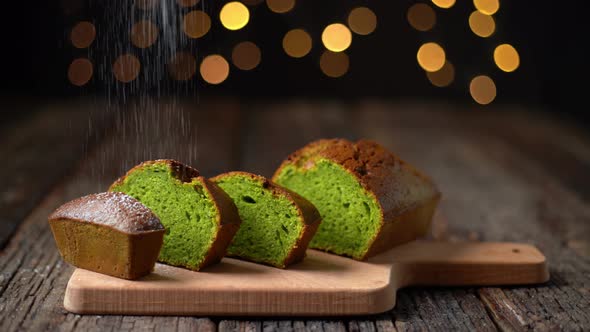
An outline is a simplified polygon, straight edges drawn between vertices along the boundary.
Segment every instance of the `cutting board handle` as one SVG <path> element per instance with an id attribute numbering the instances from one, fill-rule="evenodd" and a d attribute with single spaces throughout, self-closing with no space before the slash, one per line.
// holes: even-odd
<path id="1" fill-rule="evenodd" d="M 545 256 L 535 247 L 531 245 L 515 243 L 473 242 L 463 243 L 429 242 L 418 241 L 401 246 L 382 255 L 374 257 L 371 262 L 392 265 L 392 281 L 399 288 L 409 286 L 464 286 L 477 285 L 482 286 L 535 284 L 549 281 L 549 275 Z"/>

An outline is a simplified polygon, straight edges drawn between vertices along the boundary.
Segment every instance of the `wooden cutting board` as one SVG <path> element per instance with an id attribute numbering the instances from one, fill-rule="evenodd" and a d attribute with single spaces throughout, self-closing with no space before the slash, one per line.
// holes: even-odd
<path id="1" fill-rule="evenodd" d="M 394 307 L 397 289 L 409 286 L 427 286 L 514 285 L 543 283 L 549 279 L 545 256 L 531 245 L 513 243 L 469 243 L 413 242 L 388 251 L 365 262 L 361 262 L 309 249 L 308 256 L 303 262 L 283 270 L 229 258 L 225 258 L 221 263 L 198 272 L 157 264 L 153 274 L 136 281 L 124 280 L 80 269 L 76 270 L 69 281 L 65 295 L 64 306 L 69 311 L 82 314 L 167 315 L 254 315 L 307 316 L 372 314 L 386 311 Z"/>

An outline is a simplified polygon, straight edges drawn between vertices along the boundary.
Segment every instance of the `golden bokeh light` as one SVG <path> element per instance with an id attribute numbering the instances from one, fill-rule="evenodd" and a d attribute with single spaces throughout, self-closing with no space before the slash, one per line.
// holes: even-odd
<path id="1" fill-rule="evenodd" d="M 492 16 L 484 14 L 476 9 L 469 17 L 469 24 L 470 28 L 475 35 L 485 38 L 490 36 L 494 33 L 495 29 L 495 22 Z"/>
<path id="2" fill-rule="evenodd" d="M 480 75 L 472 79 L 470 83 L 469 90 L 472 97 L 477 103 L 484 105 L 491 103 L 495 98 L 497 93 L 495 84 L 493 80 L 489 77 L 484 75 Z"/>
<path id="3" fill-rule="evenodd" d="M 416 3 L 409 8 L 407 14 L 407 19 L 410 25 L 415 29 L 419 31 L 427 31 L 433 28 L 436 23 L 436 14 L 432 7 L 424 3 Z"/>
<path id="4" fill-rule="evenodd" d="M 203 79 L 208 83 L 216 85 L 221 83 L 226 80 L 229 74 L 229 65 L 227 61 L 220 55 L 214 54 L 216 55 L 210 55 L 204 58 L 201 64 L 200 69 L 200 73 Z"/>
<path id="5" fill-rule="evenodd" d="M 327 26 L 322 33 L 322 41 L 325 47 L 329 50 L 335 52 L 341 52 L 347 49 L 351 45 L 352 39 L 352 35 L 350 30 L 343 24 L 339 23 L 335 23 Z"/>
<path id="6" fill-rule="evenodd" d="M 184 16 L 183 25 L 183 30 L 187 36 L 194 39 L 199 38 L 207 34 L 210 29 L 211 25 L 211 20 L 208 14 L 200 10 L 195 10 L 188 13 Z"/>
<path id="7" fill-rule="evenodd" d="M 133 45 L 139 48 L 146 48 L 154 44 L 158 37 L 159 31 L 156 25 L 151 22 L 147 20 L 142 20 L 133 25 L 131 31 L 131 41 Z"/>
<path id="8" fill-rule="evenodd" d="M 455 70 L 453 65 L 447 60 L 441 69 L 437 71 L 433 72 L 426 72 L 427 77 L 430 82 L 435 86 L 440 87 L 445 87 L 449 85 L 454 81 L 455 75 Z"/>
<path id="9" fill-rule="evenodd" d="M 447 9 L 452 7 L 455 3 L 457 1 L 453 0 L 432 0 L 433 3 L 437 6 L 441 8 Z"/>
<path id="10" fill-rule="evenodd" d="M 84 21 L 76 24 L 72 29 L 70 34 L 70 38 L 73 46 L 77 48 L 86 48 L 90 46 L 94 40 L 96 35 L 96 30 L 94 25 L 89 22 Z"/>
<path id="11" fill-rule="evenodd" d="M 224 5 L 220 12 L 219 16 L 222 24 L 224 27 L 230 30 L 238 30 L 246 26 L 249 20 L 249 10 L 245 5 L 240 2 L 234 1 L 235 2 L 230 2 Z"/>
<path id="12" fill-rule="evenodd" d="M 125 54 L 118 57 L 115 61 L 113 65 L 113 74 L 117 80 L 124 83 L 128 83 L 136 79 L 140 72 L 141 66 L 139 59 L 135 56 L 131 54 Z"/>
<path id="13" fill-rule="evenodd" d="M 168 64 L 169 74 L 176 80 L 181 81 L 185 81 L 190 79 L 195 75 L 197 68 L 196 58 L 189 53 L 185 52 L 179 52 L 174 56 Z"/>
<path id="14" fill-rule="evenodd" d="M 266 0 L 267 5 L 270 10 L 276 13 L 285 13 L 290 11 L 294 8 L 295 4 L 295 0 Z"/>
<path id="15" fill-rule="evenodd" d="M 424 70 L 429 72 L 433 72 L 437 71 L 441 69 L 445 63 L 446 57 L 444 49 L 438 44 L 433 42 L 429 42 L 422 45 L 419 49 L 417 53 L 417 60 L 419 64 Z"/>
<path id="16" fill-rule="evenodd" d="M 70 82 L 74 85 L 78 86 L 82 86 L 88 83 L 92 77 L 93 73 L 93 66 L 92 62 L 88 59 L 84 58 L 78 58 L 73 61 L 69 66 L 68 71 L 68 78 Z"/>
<path id="17" fill-rule="evenodd" d="M 232 61 L 236 67 L 242 70 L 251 70 L 257 67 L 261 60 L 261 53 L 260 49 L 257 45 L 249 41 L 245 41 L 238 44 L 233 48 L 232 55 Z"/>
<path id="18" fill-rule="evenodd" d="M 198 2 L 199 4 L 199 0 L 177 0 L 177 3 L 182 7 L 190 7 L 195 6 Z"/>
<path id="19" fill-rule="evenodd" d="M 488 15 L 492 15 L 496 13 L 499 9 L 500 5 L 498 0 L 473 0 L 473 1 L 475 8 L 484 14 Z"/>
<path id="20" fill-rule="evenodd" d="M 499 69 L 506 72 L 513 72 L 518 68 L 520 64 L 520 60 L 519 55 L 516 49 L 512 45 L 508 44 L 500 44 L 494 51 L 494 60 Z"/>
<path id="21" fill-rule="evenodd" d="M 376 28 L 377 22 L 377 18 L 374 12 L 370 9 L 366 7 L 357 7 L 351 11 L 348 17 L 348 25 L 353 32 L 360 35 L 367 35 L 372 33 Z"/>
<path id="22" fill-rule="evenodd" d="M 156 5 L 160 0 L 135 0 L 134 4 L 137 7 L 144 10 L 149 10 L 155 7 Z"/>
<path id="23" fill-rule="evenodd" d="M 325 75 L 330 77 L 337 78 L 342 76 L 346 74 L 349 68 L 349 58 L 347 54 L 343 52 L 333 52 L 326 49 L 320 58 L 320 68 Z"/>
<path id="24" fill-rule="evenodd" d="M 308 54 L 312 47 L 312 40 L 309 34 L 305 30 L 301 29 L 293 29 L 286 33 L 283 39 L 282 43 L 284 51 L 290 56 L 296 58 L 300 58 Z"/>

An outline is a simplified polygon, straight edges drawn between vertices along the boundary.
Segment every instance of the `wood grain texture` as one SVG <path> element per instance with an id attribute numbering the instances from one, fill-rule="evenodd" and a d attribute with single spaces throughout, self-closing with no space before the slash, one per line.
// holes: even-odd
<path id="1" fill-rule="evenodd" d="M 280 162 L 269 164 L 268 160 L 272 158 L 284 158 L 295 149 L 300 147 L 312 140 L 324 137 L 342 137 L 354 140 L 363 137 L 373 138 L 387 141 L 389 147 L 405 147 L 417 156 L 410 161 L 423 169 L 430 171 L 419 157 L 424 153 L 432 153 L 431 145 L 435 145 L 440 135 L 454 135 L 453 131 L 446 129 L 450 120 L 446 118 L 454 112 L 451 108 L 446 109 L 438 105 L 433 111 L 422 105 L 403 105 L 369 101 L 348 105 L 335 102 L 320 102 L 298 101 L 294 103 L 278 103 L 254 108 L 249 117 L 247 143 L 246 149 L 251 152 L 242 154 L 242 164 L 252 169 L 271 174 Z M 466 330 L 464 323 L 465 317 L 475 317 L 474 322 L 481 322 L 495 329 L 494 324 L 487 314 L 480 300 L 475 296 L 451 296 L 449 292 L 434 289 L 418 294 L 409 288 L 399 292 L 400 298 L 410 293 L 413 302 L 421 302 L 423 295 L 431 299 L 435 296 L 445 298 L 446 303 L 451 303 L 460 309 L 460 314 L 454 315 L 449 321 L 448 328 L 454 330 Z M 419 326 L 426 330 L 438 322 L 438 317 L 445 317 L 449 314 L 446 307 L 437 305 L 431 306 L 432 315 L 420 315 L 415 308 L 406 303 L 399 303 L 391 316 L 381 318 L 381 326 L 390 329 Z M 435 238 L 446 239 L 467 238 L 467 234 L 474 233 L 469 227 L 459 228 L 451 226 L 440 218 L 434 221 Z M 467 225 L 479 224 L 479 217 L 471 220 L 464 218 L 460 219 Z M 405 151 L 393 149 L 406 159 L 409 154 Z M 270 157 L 259 158 L 260 150 Z M 415 136 L 422 137 L 418 144 L 414 143 Z M 432 127 L 439 127 L 438 131 L 434 133 L 430 131 Z M 439 163 L 448 161 L 436 161 L 430 166 L 435 167 Z M 407 312 L 407 315 L 398 315 L 397 312 Z M 442 176 L 456 176 L 456 174 L 445 174 Z M 379 131 L 373 133 L 373 127 Z M 434 298 L 428 303 L 435 303 Z"/>
<path id="2" fill-rule="evenodd" d="M 81 316 L 67 313 L 63 308 L 64 289 L 74 269 L 61 260 L 54 243 L 47 221 L 48 214 L 66 201 L 86 194 L 106 189 L 124 167 L 122 163 L 130 160 L 119 158 L 123 150 L 129 151 L 138 142 L 136 138 L 125 140 L 124 132 L 138 127 L 132 119 L 137 113 L 128 112 L 129 119 L 112 125 L 117 128 L 111 137 L 117 137 L 118 141 L 104 140 L 95 146 L 83 163 L 78 165 L 74 162 L 69 166 L 76 170 L 66 182 L 53 190 L 25 219 L 17 232 L 10 240 L 0 255 L 0 331 L 45 330 L 53 330 L 92 331 L 144 329 L 153 330 L 196 330 L 211 331 L 216 329 L 216 324 L 208 318 L 170 317 L 155 320 L 149 317 L 93 316 Z M 225 147 L 204 138 L 194 143 L 203 155 L 216 153 L 209 150 L 213 147 L 226 151 L 215 160 L 205 158 L 200 163 L 204 168 L 215 169 L 222 165 L 231 165 L 233 161 L 222 158 L 235 153 L 230 139 Z M 208 110 L 211 104 L 203 103 L 199 106 L 200 113 L 200 123 L 208 124 L 209 130 L 228 133 L 232 132 L 224 121 L 212 121 L 220 116 Z M 230 102 L 225 102 L 220 105 L 215 103 L 216 111 L 230 118 L 238 115 L 238 109 L 232 106 Z M 197 126 L 191 127 L 193 131 L 191 138 L 198 137 Z M 192 114 L 193 108 L 184 108 L 185 115 Z M 78 125 L 86 124 L 88 119 L 84 118 Z M 180 145 L 176 148 L 180 151 L 184 147 Z M 135 153 L 130 158 L 138 157 Z"/>
<path id="3" fill-rule="evenodd" d="M 210 169 L 210 175 L 233 169 L 272 173 L 281 158 L 313 138 L 338 136 L 354 139 L 366 137 L 380 140 L 406 159 L 435 177 L 445 192 L 441 206 L 445 219 L 435 225 L 434 238 L 452 241 L 462 240 L 513 241 L 535 244 L 547 255 L 553 280 L 541 287 L 495 288 L 410 288 L 399 291 L 395 310 L 383 315 L 338 319 L 301 317 L 293 319 L 231 317 L 220 321 L 194 317 L 80 316 L 66 313 L 61 305 L 65 287 L 72 270 L 56 256 L 44 219 L 49 212 L 67 199 L 93 191 L 101 186 L 90 183 L 102 171 L 85 168 L 67 178 L 66 190 L 55 191 L 30 213 L 31 205 L 21 215 L 29 215 L 0 254 L 0 331 L 72 330 L 76 331 L 129 329 L 142 330 L 197 328 L 220 329 L 228 322 L 233 326 L 292 331 L 351 329 L 358 325 L 353 322 L 372 321 L 380 331 L 433 330 L 584 330 L 588 329 L 589 263 L 590 216 L 585 192 L 590 187 L 583 167 L 590 159 L 590 138 L 587 133 L 562 119 L 548 118 L 533 110 L 522 107 L 487 107 L 484 112 L 459 105 L 396 103 L 369 100 L 353 104 L 319 101 L 302 101 L 240 105 L 238 109 L 229 112 L 221 103 L 223 117 L 209 114 L 208 110 L 216 109 L 203 103 L 190 106 L 197 121 L 198 166 L 201 170 Z M 213 144 L 208 135 L 214 135 L 220 142 L 214 152 L 206 149 Z M 99 163 L 100 149 L 90 154 L 89 163 Z M 72 126 L 87 125 L 87 119 L 82 123 L 72 119 Z M 19 158 L 20 149 L 15 149 L 10 158 Z M 48 160 L 31 159 L 40 166 Z M 2 127 L 2 139 L 12 137 L 6 133 Z M 17 208 L 29 200 L 14 202 Z M 0 178 L 1 185 L 12 179 Z M 217 161 L 207 157 L 207 153 L 217 157 Z M 76 165 L 51 165 L 72 168 Z M 30 174 L 26 168 L 22 174 Z"/>
<path id="4" fill-rule="evenodd" d="M 40 201 L 66 174 L 74 169 L 78 160 L 82 157 L 93 133 L 89 133 L 89 121 L 93 122 L 94 126 L 100 127 L 104 125 L 102 118 L 96 115 L 96 108 L 87 103 L 73 102 L 68 104 L 36 105 L 33 113 L 19 117 L 12 125 L 1 130 L 0 141 L 0 160 L 11 161 L 2 163 L 2 172 L 0 172 L 0 212 L 0 248 L 3 248 L 7 241 L 24 218 Z"/>
<path id="5" fill-rule="evenodd" d="M 517 285 L 545 283 L 549 277 L 544 256 L 533 246 L 513 243 L 454 243 L 418 241 L 401 246 L 362 262 L 309 249 L 305 260 L 285 270 L 229 258 L 198 273 L 184 269 L 157 264 L 153 273 L 136 281 L 121 279 L 78 268 L 72 276 L 65 293 L 64 306 L 68 311 L 81 314 L 197 315 L 302 316 L 327 316 L 377 314 L 392 309 L 395 303 L 397 289 L 409 286 L 426 286 Z"/>
<path id="6" fill-rule="evenodd" d="M 465 239 L 473 233 L 478 240 L 519 241 L 536 244 L 547 255 L 551 268 L 551 274 L 554 279 L 560 276 L 566 281 L 555 287 L 547 286 L 524 289 L 544 297 L 546 301 L 557 301 L 562 290 L 569 294 L 576 294 L 575 298 L 588 294 L 588 260 L 567 245 L 574 239 L 580 243 L 585 243 L 584 239 L 590 239 L 590 231 L 586 220 L 590 220 L 588 207 L 574 191 L 564 185 L 553 173 L 560 171 L 544 169 L 539 162 L 520 152 L 524 147 L 514 146 L 515 141 L 506 141 L 494 132 L 517 130 L 527 127 L 526 118 L 521 117 L 481 115 L 477 113 L 461 113 L 457 110 L 434 112 L 428 111 L 428 105 L 405 108 L 401 105 L 386 105 L 370 102 L 362 106 L 363 122 L 373 121 L 373 126 L 367 129 L 364 135 L 387 142 L 389 147 L 433 176 L 444 194 L 441 207 L 449 222 L 448 231 L 451 236 Z M 521 317 L 524 322 L 516 329 L 525 330 L 537 325 L 539 329 L 549 329 L 551 320 L 539 305 L 532 306 L 532 311 L 525 305 L 536 302 L 530 299 L 525 302 L 515 301 L 516 307 L 524 313 Z M 517 310 L 504 302 L 497 302 L 498 306 L 490 306 L 486 293 L 477 292 L 497 327 L 508 326 L 507 317 L 514 319 L 516 315 L 497 314 L 499 310 L 508 313 Z M 572 311 L 556 306 L 554 314 L 563 318 L 562 323 L 581 330 L 588 318 L 579 311 Z M 547 130 L 543 135 L 537 135 L 536 139 L 542 142 L 553 139 L 552 131 Z M 576 153 L 583 159 L 584 146 L 574 140 Z M 416 322 L 432 320 L 427 317 L 413 316 Z M 581 306 L 586 312 L 589 307 L 587 302 L 582 301 Z M 503 290 L 507 297 L 513 296 L 509 290 Z M 551 124 L 545 123 L 546 128 L 552 128 Z M 428 123 L 422 123 L 425 118 L 429 119 Z"/>

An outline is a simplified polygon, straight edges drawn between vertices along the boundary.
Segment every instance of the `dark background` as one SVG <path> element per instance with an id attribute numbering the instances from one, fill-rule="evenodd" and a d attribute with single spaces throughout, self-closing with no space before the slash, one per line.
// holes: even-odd
<path id="1" fill-rule="evenodd" d="M 166 81 L 165 95 L 229 95 L 255 99 L 292 97 L 353 99 L 367 97 L 398 99 L 436 100 L 475 104 L 469 96 L 468 87 L 470 78 L 479 74 L 489 74 L 497 84 L 498 95 L 493 104 L 525 104 L 540 109 L 585 119 L 584 105 L 586 90 L 587 56 L 580 49 L 587 40 L 583 9 L 575 2 L 559 3 L 554 2 L 500 1 L 500 11 L 495 15 L 496 31 L 490 38 L 478 38 L 468 29 L 467 18 L 474 9 L 472 1 L 459 1 L 450 9 L 441 9 L 431 4 L 437 14 L 437 25 L 430 32 L 419 32 L 410 27 L 406 19 L 406 11 L 415 1 L 323 1 L 299 0 L 295 11 L 281 15 L 270 12 L 264 3 L 252 8 L 250 23 L 241 31 L 229 32 L 221 27 L 215 13 L 226 2 L 201 0 L 213 21 L 211 32 L 199 42 L 197 56 L 201 58 L 208 53 L 217 52 L 229 58 L 232 45 L 243 40 L 252 40 L 262 48 L 262 62 L 254 71 L 242 72 L 233 67 L 228 80 L 219 86 L 208 86 L 196 75 L 188 86 L 180 89 Z M 3 111 L 10 111 L 12 101 L 24 99 L 36 101 L 90 95 L 101 96 L 110 89 L 116 91 L 116 86 L 103 81 L 95 75 L 89 84 L 81 88 L 73 86 L 67 81 L 67 66 L 75 57 L 88 55 L 88 51 L 73 49 L 68 40 L 68 31 L 79 20 L 89 20 L 99 27 L 104 25 L 109 16 L 102 5 L 113 2 L 55 1 L 14 2 L 2 11 L 2 74 L 0 94 L 5 101 Z M 345 22 L 348 13 L 353 7 L 366 5 L 376 13 L 378 18 L 377 30 L 369 36 L 353 36 L 353 44 L 347 52 L 351 60 L 350 71 L 342 78 L 334 79 L 324 76 L 318 68 L 318 60 L 323 48 L 319 39 L 322 29 L 326 24 L 337 21 Z M 438 88 L 431 85 L 415 60 L 416 49 L 425 41 L 435 41 L 443 45 L 456 70 L 455 82 L 447 88 Z M 314 39 L 312 52 L 301 60 L 288 57 L 281 48 L 281 39 L 285 32 L 294 27 L 305 27 Z M 514 73 L 505 73 L 495 67 L 491 55 L 495 46 L 505 42 L 514 45 L 520 53 L 521 65 Z M 97 60 L 107 52 L 92 48 L 92 57 Z"/>

